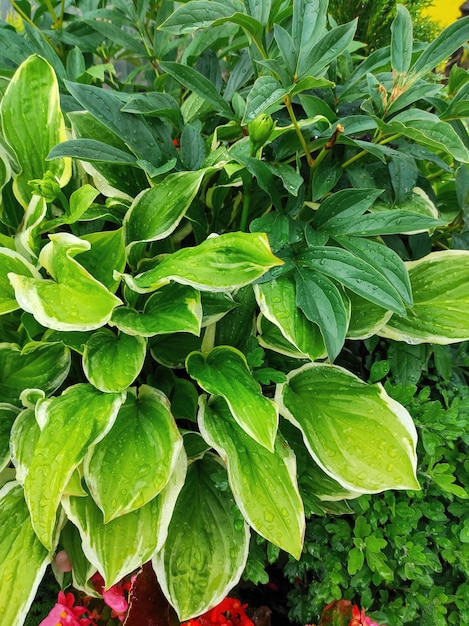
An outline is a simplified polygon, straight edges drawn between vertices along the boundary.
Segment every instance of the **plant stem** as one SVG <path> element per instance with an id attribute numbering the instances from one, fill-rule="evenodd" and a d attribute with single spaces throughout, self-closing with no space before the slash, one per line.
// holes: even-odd
<path id="1" fill-rule="evenodd" d="M 243 183 L 243 203 L 241 216 L 240 223 L 240 231 L 245 232 L 247 229 L 247 223 L 249 215 L 251 200 L 252 183 L 252 179 L 248 171 L 244 170 L 241 174 L 241 176 Z"/>
<path id="2" fill-rule="evenodd" d="M 298 137 L 301 144 L 305 153 L 309 167 L 312 168 L 314 164 L 314 160 L 310 152 L 299 125 L 293 110 L 291 96 L 287 94 L 283 99 L 288 112 Z"/>
<path id="3" fill-rule="evenodd" d="M 34 23 L 24 12 L 17 4 L 14 0 L 10 0 L 10 3 L 14 9 L 21 17 L 24 20 L 32 26 L 37 29 L 37 27 Z"/>

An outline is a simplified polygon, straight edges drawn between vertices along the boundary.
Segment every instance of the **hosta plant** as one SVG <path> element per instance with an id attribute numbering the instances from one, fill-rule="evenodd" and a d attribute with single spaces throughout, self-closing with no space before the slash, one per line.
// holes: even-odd
<path id="1" fill-rule="evenodd" d="M 185 4 L 91 0 L 85 3 L 20 3 L 16 20 L 0 24 L 1 72 L 0 375 L 1 446 L 0 539 L 0 613 L 2 624 L 21 625 L 42 576 L 57 550 L 65 550 L 71 559 L 73 587 L 93 595 L 92 576 L 98 571 L 108 589 L 149 561 L 167 600 L 186 621 L 215 607 L 239 580 L 246 566 L 250 537 L 257 534 L 298 559 L 311 501 L 340 510 L 342 500 L 390 489 L 416 489 L 416 431 L 409 413 L 378 384 L 368 384 L 346 368 L 344 343 L 378 335 L 406 342 L 450 343 L 469 337 L 469 252 L 444 249 L 453 231 L 461 232 L 467 208 L 469 148 L 463 119 L 469 111 L 468 73 L 454 67 L 447 84 L 437 83 L 430 71 L 469 38 L 469 18 L 458 21 L 427 46 L 413 42 L 410 14 L 400 5 L 392 26 L 391 45 L 366 56 L 356 54 L 355 21 L 338 26 L 327 15 L 327 0 L 241 1 L 191 0 Z M 408 264 L 403 259 L 417 248 L 425 252 Z"/>

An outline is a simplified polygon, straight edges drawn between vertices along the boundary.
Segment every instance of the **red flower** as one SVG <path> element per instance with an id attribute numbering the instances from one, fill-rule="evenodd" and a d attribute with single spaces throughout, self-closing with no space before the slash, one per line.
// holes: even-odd
<path id="1" fill-rule="evenodd" d="M 209 611 L 197 618 L 192 618 L 180 626 L 212 626 L 216 625 L 223 626 L 254 626 L 253 622 L 249 619 L 245 612 L 247 604 L 242 605 L 238 599 L 227 597 L 220 603 Z"/>
<path id="2" fill-rule="evenodd" d="M 125 615 L 128 609 L 128 603 L 127 598 L 131 585 L 131 581 L 117 583 L 106 590 L 104 587 L 104 580 L 100 573 L 98 571 L 90 578 L 96 590 L 103 596 L 104 601 L 112 610 L 111 616 L 116 617 L 122 622 L 124 621 Z"/>
<path id="3" fill-rule="evenodd" d="M 91 615 L 86 607 L 80 606 L 74 606 L 75 598 L 73 594 L 60 591 L 58 595 L 58 599 L 57 603 L 46 618 L 41 622 L 39 626 L 97 626 L 95 622 L 91 619 Z"/>

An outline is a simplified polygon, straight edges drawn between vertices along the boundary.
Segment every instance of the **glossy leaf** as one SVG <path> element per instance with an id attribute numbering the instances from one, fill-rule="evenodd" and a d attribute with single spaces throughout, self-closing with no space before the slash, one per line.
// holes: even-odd
<path id="1" fill-rule="evenodd" d="M 257 339 L 260 346 L 279 353 L 294 358 L 301 359 L 310 358 L 301 352 L 290 342 L 285 338 L 278 327 L 261 314 L 257 318 L 257 328 L 258 334 Z"/>
<path id="2" fill-rule="evenodd" d="M 231 492 L 223 488 L 221 484 L 227 480 L 223 465 L 208 452 L 201 460 L 195 461 L 189 465 L 185 484 L 179 495 L 169 527 L 167 538 L 163 548 L 152 559 L 154 570 L 165 595 L 176 610 L 180 620 L 185 620 L 202 613 L 217 605 L 239 580 L 246 564 L 249 545 L 249 528 L 240 515 Z"/>
<path id="3" fill-rule="evenodd" d="M 73 565 L 72 572 L 71 570 L 73 585 L 75 588 L 83 591 L 88 595 L 92 597 L 97 595 L 94 586 L 89 580 L 96 571 L 96 567 L 91 564 L 83 552 L 80 534 L 76 526 L 68 520 L 61 532 L 60 540 L 61 544 L 68 555 Z"/>
<path id="4" fill-rule="evenodd" d="M 85 344 L 83 356 L 83 367 L 85 375 L 94 387 L 104 392 L 118 392 L 123 391 L 132 384 L 142 369 L 146 354 L 146 341 L 138 336 L 132 336 L 122 333 L 117 336 L 108 329 L 100 329 L 91 336 Z"/>
<path id="5" fill-rule="evenodd" d="M 331 246 L 312 246 L 298 258 L 301 266 L 314 270 L 338 281 L 355 293 L 379 305 L 399 313 L 405 313 L 405 309 L 400 296 L 395 287 L 372 265 L 351 253 Z"/>
<path id="6" fill-rule="evenodd" d="M 178 626 L 178 622 L 176 614 L 173 608 L 164 595 L 156 578 L 151 562 L 144 564 L 133 580 L 129 595 L 129 608 L 125 619 L 124 626 L 142 626 L 142 624 L 149 624 L 156 618 L 158 626 Z"/>
<path id="7" fill-rule="evenodd" d="M 295 272 L 296 296 L 296 303 L 308 320 L 318 325 L 330 359 L 334 360 L 343 346 L 350 316 L 350 306 L 346 297 L 328 277 L 306 268 L 298 268 Z"/>
<path id="8" fill-rule="evenodd" d="M 347 331 L 346 337 L 350 339 L 365 339 L 374 335 L 387 323 L 393 314 L 388 310 L 370 302 L 352 292 L 348 292 L 348 296 L 351 304 L 351 310 L 350 319 Z"/>
<path id="9" fill-rule="evenodd" d="M 37 589 L 43 577 L 47 566 L 52 558 L 52 552 L 44 547 L 36 536 L 31 524 L 28 508 L 24 500 L 22 487 L 14 482 L 8 482 L 0 491 L 0 526 L 2 530 L 0 534 L 0 553 L 2 557 L 0 561 L 0 613 L 3 624 L 14 626 L 23 624 L 29 609 L 34 600 Z"/>
<path id="10" fill-rule="evenodd" d="M 41 432 L 36 420 L 34 410 L 30 408 L 22 411 L 15 420 L 12 426 L 10 436 L 10 440 L 11 460 L 16 470 L 16 479 L 19 483 L 23 484 L 29 469 L 30 464 L 34 454 L 35 447 Z"/>
<path id="11" fill-rule="evenodd" d="M 114 279 L 114 271 L 120 272 L 125 270 L 126 262 L 126 256 L 124 242 L 123 231 L 120 227 L 119 229 L 82 235 L 81 239 L 91 244 L 90 248 L 80 253 L 80 263 L 90 274 L 110 291 L 114 294 L 120 284 L 119 280 Z"/>
<path id="12" fill-rule="evenodd" d="M 14 291 L 8 278 L 8 273 L 13 273 L 23 275 L 40 279 L 41 277 L 36 268 L 17 252 L 3 246 L 0 250 L 0 315 L 16 310 L 20 308 L 15 298 Z"/>
<path id="13" fill-rule="evenodd" d="M 242 429 L 259 444 L 269 450 L 273 451 L 278 422 L 278 413 L 275 404 L 263 395 L 261 388 L 252 375 L 245 358 L 241 352 L 230 346 L 217 346 L 206 357 L 200 352 L 194 352 L 189 355 L 186 361 L 186 367 L 188 372 L 205 391 L 212 394 L 222 396 L 227 402 L 234 417 Z"/>
<path id="14" fill-rule="evenodd" d="M 214 21 L 219 18 L 228 17 L 234 12 L 231 6 L 224 3 L 211 0 L 192 0 L 190 4 L 183 4 L 175 9 L 162 25 L 162 28 L 178 34 L 184 34 L 191 33 L 196 30 L 210 25 Z"/>
<path id="15" fill-rule="evenodd" d="M 57 144 L 66 140 L 65 124 L 60 108 L 58 83 L 54 71 L 46 60 L 36 55 L 32 55 L 22 63 L 15 73 L 3 97 L 1 107 L 3 133 L 7 141 L 14 151 L 21 170 L 19 174 L 15 176 L 13 186 L 16 198 L 25 209 L 28 205 L 34 192 L 28 184 L 30 180 L 42 178 L 49 169 L 63 187 L 68 181 L 71 174 L 71 159 L 57 159 L 52 162 L 46 161 L 49 151 Z"/>
<path id="16" fill-rule="evenodd" d="M 166 238 L 176 229 L 197 193 L 204 177 L 207 172 L 213 171 L 213 168 L 206 168 L 198 171 L 178 172 L 170 174 L 154 187 L 143 191 L 136 197 L 124 219 L 124 229 L 126 242 L 130 245 L 140 241 L 156 241 Z"/>
<path id="17" fill-rule="evenodd" d="M 169 401 L 163 393 L 147 385 L 142 385 L 139 390 L 138 398 L 133 392 L 128 394 L 126 402 L 119 411 L 116 421 L 108 434 L 98 443 L 91 448 L 85 460 L 85 479 L 94 500 L 102 511 L 104 516 L 104 523 L 144 506 L 164 489 L 174 471 L 182 446 L 182 440 L 171 412 Z"/>
<path id="18" fill-rule="evenodd" d="M 469 338 L 469 288 L 469 251 L 449 250 L 440 252 L 433 252 L 424 258 L 406 264 L 408 270 L 414 296 L 414 304 L 411 312 L 405 317 L 393 315 L 385 327 L 379 330 L 379 335 L 410 343 L 427 343 L 446 344 L 463 341 Z"/>
<path id="19" fill-rule="evenodd" d="M 273 267 L 284 264 L 272 254 L 266 235 L 261 233 L 249 233 L 233 232 L 209 238 L 194 248 L 183 248 L 165 258 L 154 268 L 134 277 L 125 274 L 124 279 L 130 288 L 140 293 L 154 291 L 173 280 L 179 283 L 189 285 L 201 290 L 214 291 L 234 290 L 252 282 Z"/>
<path id="20" fill-rule="evenodd" d="M 114 310 L 110 323 L 129 335 L 138 335 L 142 337 L 151 337 L 157 335 L 181 332 L 186 332 L 199 335 L 201 330 L 202 316 L 202 310 L 200 292 L 190 286 L 173 283 L 161 288 L 146 301 L 143 312 L 136 311 L 130 307 L 119 307 Z"/>
<path id="21" fill-rule="evenodd" d="M 34 453 L 25 482 L 25 495 L 35 532 L 45 547 L 51 548 L 56 515 L 62 495 L 73 472 L 83 459 L 90 445 L 100 440 L 111 428 L 123 399 L 120 394 L 102 394 L 90 385 L 80 384 L 69 387 L 60 397 L 40 401 L 36 407 L 36 418 L 42 431 L 34 449 Z"/>
<path id="22" fill-rule="evenodd" d="M 25 311 L 33 314 L 36 320 L 44 326 L 58 330 L 92 330 L 104 325 L 110 319 L 113 309 L 122 302 L 90 275 L 73 257 L 81 252 L 89 249 L 91 244 L 67 233 L 49 235 L 51 241 L 42 249 L 39 260 L 54 280 L 39 280 L 11 273 L 9 277 L 15 290 L 16 300 Z"/>
<path id="23" fill-rule="evenodd" d="M 334 233 L 350 223 L 354 223 L 355 219 L 359 217 L 369 210 L 381 193 L 380 189 L 349 189 L 336 192 L 322 201 L 317 211 L 314 216 L 312 223 L 316 229 Z"/>
<path id="24" fill-rule="evenodd" d="M 284 97 L 287 92 L 278 80 L 271 76 L 266 75 L 258 78 L 254 84 L 247 97 L 246 104 L 246 108 L 242 123 L 246 124 L 252 121 L 259 115 L 265 111 L 268 107 L 276 103 Z"/>
<path id="25" fill-rule="evenodd" d="M 210 104 L 220 116 L 235 120 L 235 116 L 230 106 L 219 93 L 211 81 L 202 74 L 193 68 L 179 63 L 166 61 L 167 62 L 160 62 L 159 65 L 163 71 L 167 73 L 187 88 L 189 88 L 192 92 L 197 94 Z"/>
<path id="26" fill-rule="evenodd" d="M 108 588 L 149 560 L 154 552 L 160 549 L 166 538 L 167 530 L 178 495 L 183 485 L 186 471 L 186 454 L 181 453 L 175 470 L 167 486 L 157 497 L 138 509 L 114 519 L 105 524 L 102 513 L 90 496 L 83 498 L 63 497 L 63 505 L 69 518 L 77 527 L 80 533 L 84 553 L 90 562 L 98 569 L 105 579 L 105 587 Z M 126 549 L 121 548 L 125 542 Z"/>
<path id="27" fill-rule="evenodd" d="M 48 156 L 51 160 L 55 158 L 67 156 L 84 161 L 114 163 L 128 165 L 136 165 L 137 158 L 131 154 L 99 140 L 83 138 L 63 142 L 52 149 Z"/>
<path id="28" fill-rule="evenodd" d="M 17 404 L 23 391 L 29 388 L 41 389 L 45 395 L 49 395 L 59 388 L 66 378 L 70 368 L 70 351 L 62 343 L 49 343 L 33 342 L 25 345 L 22 350 L 16 344 L 0 343 L 0 401 Z"/>
<path id="29" fill-rule="evenodd" d="M 324 343 L 318 325 L 311 323 L 297 305 L 297 295 L 294 281 L 289 274 L 265 283 L 255 285 L 254 289 L 259 307 L 264 316 L 278 327 L 285 339 L 296 347 L 299 352 L 313 360 L 324 357 L 326 353 Z"/>
<path id="30" fill-rule="evenodd" d="M 408 11 L 404 5 L 398 3 L 396 17 L 391 25 L 391 61 L 392 67 L 395 72 L 403 74 L 407 72 L 410 66 L 411 62 L 413 43 L 413 30 L 411 17 Z"/>
<path id="31" fill-rule="evenodd" d="M 277 386 L 276 398 L 282 414 L 302 431 L 305 444 L 314 460 L 330 476 L 348 490 L 365 493 L 372 493 L 388 489 L 420 489 L 416 477 L 416 448 L 417 435 L 412 419 L 404 407 L 389 397 L 380 385 L 368 385 L 343 368 L 331 365 L 310 364 L 288 373 L 288 382 Z"/>
<path id="32" fill-rule="evenodd" d="M 0 473 L 7 467 L 10 461 L 10 433 L 14 422 L 19 412 L 18 408 L 11 404 L 1 402 L 0 405 Z"/>
<path id="33" fill-rule="evenodd" d="M 318 41 L 311 47 L 308 54 L 300 54 L 297 72 L 299 78 L 309 75 L 316 76 L 324 73 L 327 67 L 331 62 L 336 60 L 348 47 L 352 41 L 357 27 L 357 21 L 354 20 L 350 22 L 333 28 L 329 31 Z"/>
<path id="34" fill-rule="evenodd" d="M 294 453 L 280 435 L 276 439 L 274 451 L 266 450 L 244 432 L 233 417 L 228 406 L 224 400 L 217 398 L 211 402 L 201 401 L 198 419 L 202 435 L 217 451 L 226 463 L 230 485 L 237 504 L 249 524 L 261 535 L 298 559 L 301 554 L 305 525 L 303 505 L 298 490 L 296 479 L 296 465 Z"/>
<path id="35" fill-rule="evenodd" d="M 346 249 L 374 267 L 395 287 L 404 303 L 410 307 L 412 304 L 412 292 L 408 272 L 404 263 L 396 252 L 384 245 L 371 240 L 355 237 L 342 238 L 336 237 L 336 241 Z"/>

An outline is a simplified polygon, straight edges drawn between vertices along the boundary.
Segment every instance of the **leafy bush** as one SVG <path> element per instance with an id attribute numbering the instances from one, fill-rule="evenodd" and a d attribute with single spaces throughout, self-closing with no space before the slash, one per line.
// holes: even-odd
<path id="1" fill-rule="evenodd" d="M 469 389 L 465 380 L 459 380 L 457 366 L 448 381 L 433 365 L 442 357 L 438 350 L 428 361 L 428 353 L 420 366 L 426 369 L 417 394 L 413 385 L 399 383 L 405 367 L 420 379 L 418 346 L 409 346 L 407 358 L 401 351 L 400 369 L 391 373 L 394 382 L 385 384 L 389 393 L 408 407 L 416 423 L 420 435 L 418 448 L 420 491 L 403 493 L 386 492 L 380 495 L 362 496 L 348 504 L 356 515 L 337 518 L 315 516 L 308 522 L 303 557 L 298 563 L 290 559 L 284 570 L 294 586 L 289 596 L 291 618 L 300 624 L 314 620 L 320 614 L 323 604 L 333 597 L 361 598 L 363 605 L 371 608 L 376 621 L 392 624 L 440 625 L 465 623 L 469 618 L 467 587 L 469 549 L 467 499 L 469 495 L 469 477 L 467 459 L 469 416 Z M 457 365 L 467 363 L 467 346 L 463 343 L 460 358 L 455 354 L 446 355 Z"/>
<path id="2" fill-rule="evenodd" d="M 110 6 L 92 0 L 78 5 L 20 3 L 18 29 L 0 23 L 1 110 L 0 343 L 1 474 L 0 511 L 0 614 L 8 624 L 21 624 L 46 568 L 60 546 L 71 557 L 73 586 L 94 595 L 90 579 L 99 570 L 108 588 L 150 560 L 166 597 L 183 621 L 211 609 L 238 582 L 246 566 L 251 534 L 300 558 L 307 514 L 349 496 L 391 489 L 416 489 L 416 428 L 407 410 L 379 385 L 364 382 L 346 367 L 346 338 L 361 346 L 363 339 L 377 336 L 413 343 L 453 343 L 469 338 L 469 252 L 443 249 L 406 264 L 398 254 L 408 236 L 412 247 L 444 246 L 455 230 L 463 233 L 467 204 L 469 149 L 464 119 L 469 106 L 467 73 L 454 67 L 446 86 L 427 78 L 430 71 L 468 39 L 469 17 L 451 26 L 426 47 L 413 46 L 410 14 L 400 5 L 393 25 L 391 45 L 358 62 L 350 55 L 357 22 L 328 25 L 326 0 L 232 3 L 192 0 L 185 4 L 116 1 Z M 132 70 L 121 78 L 115 67 L 123 60 Z"/>

